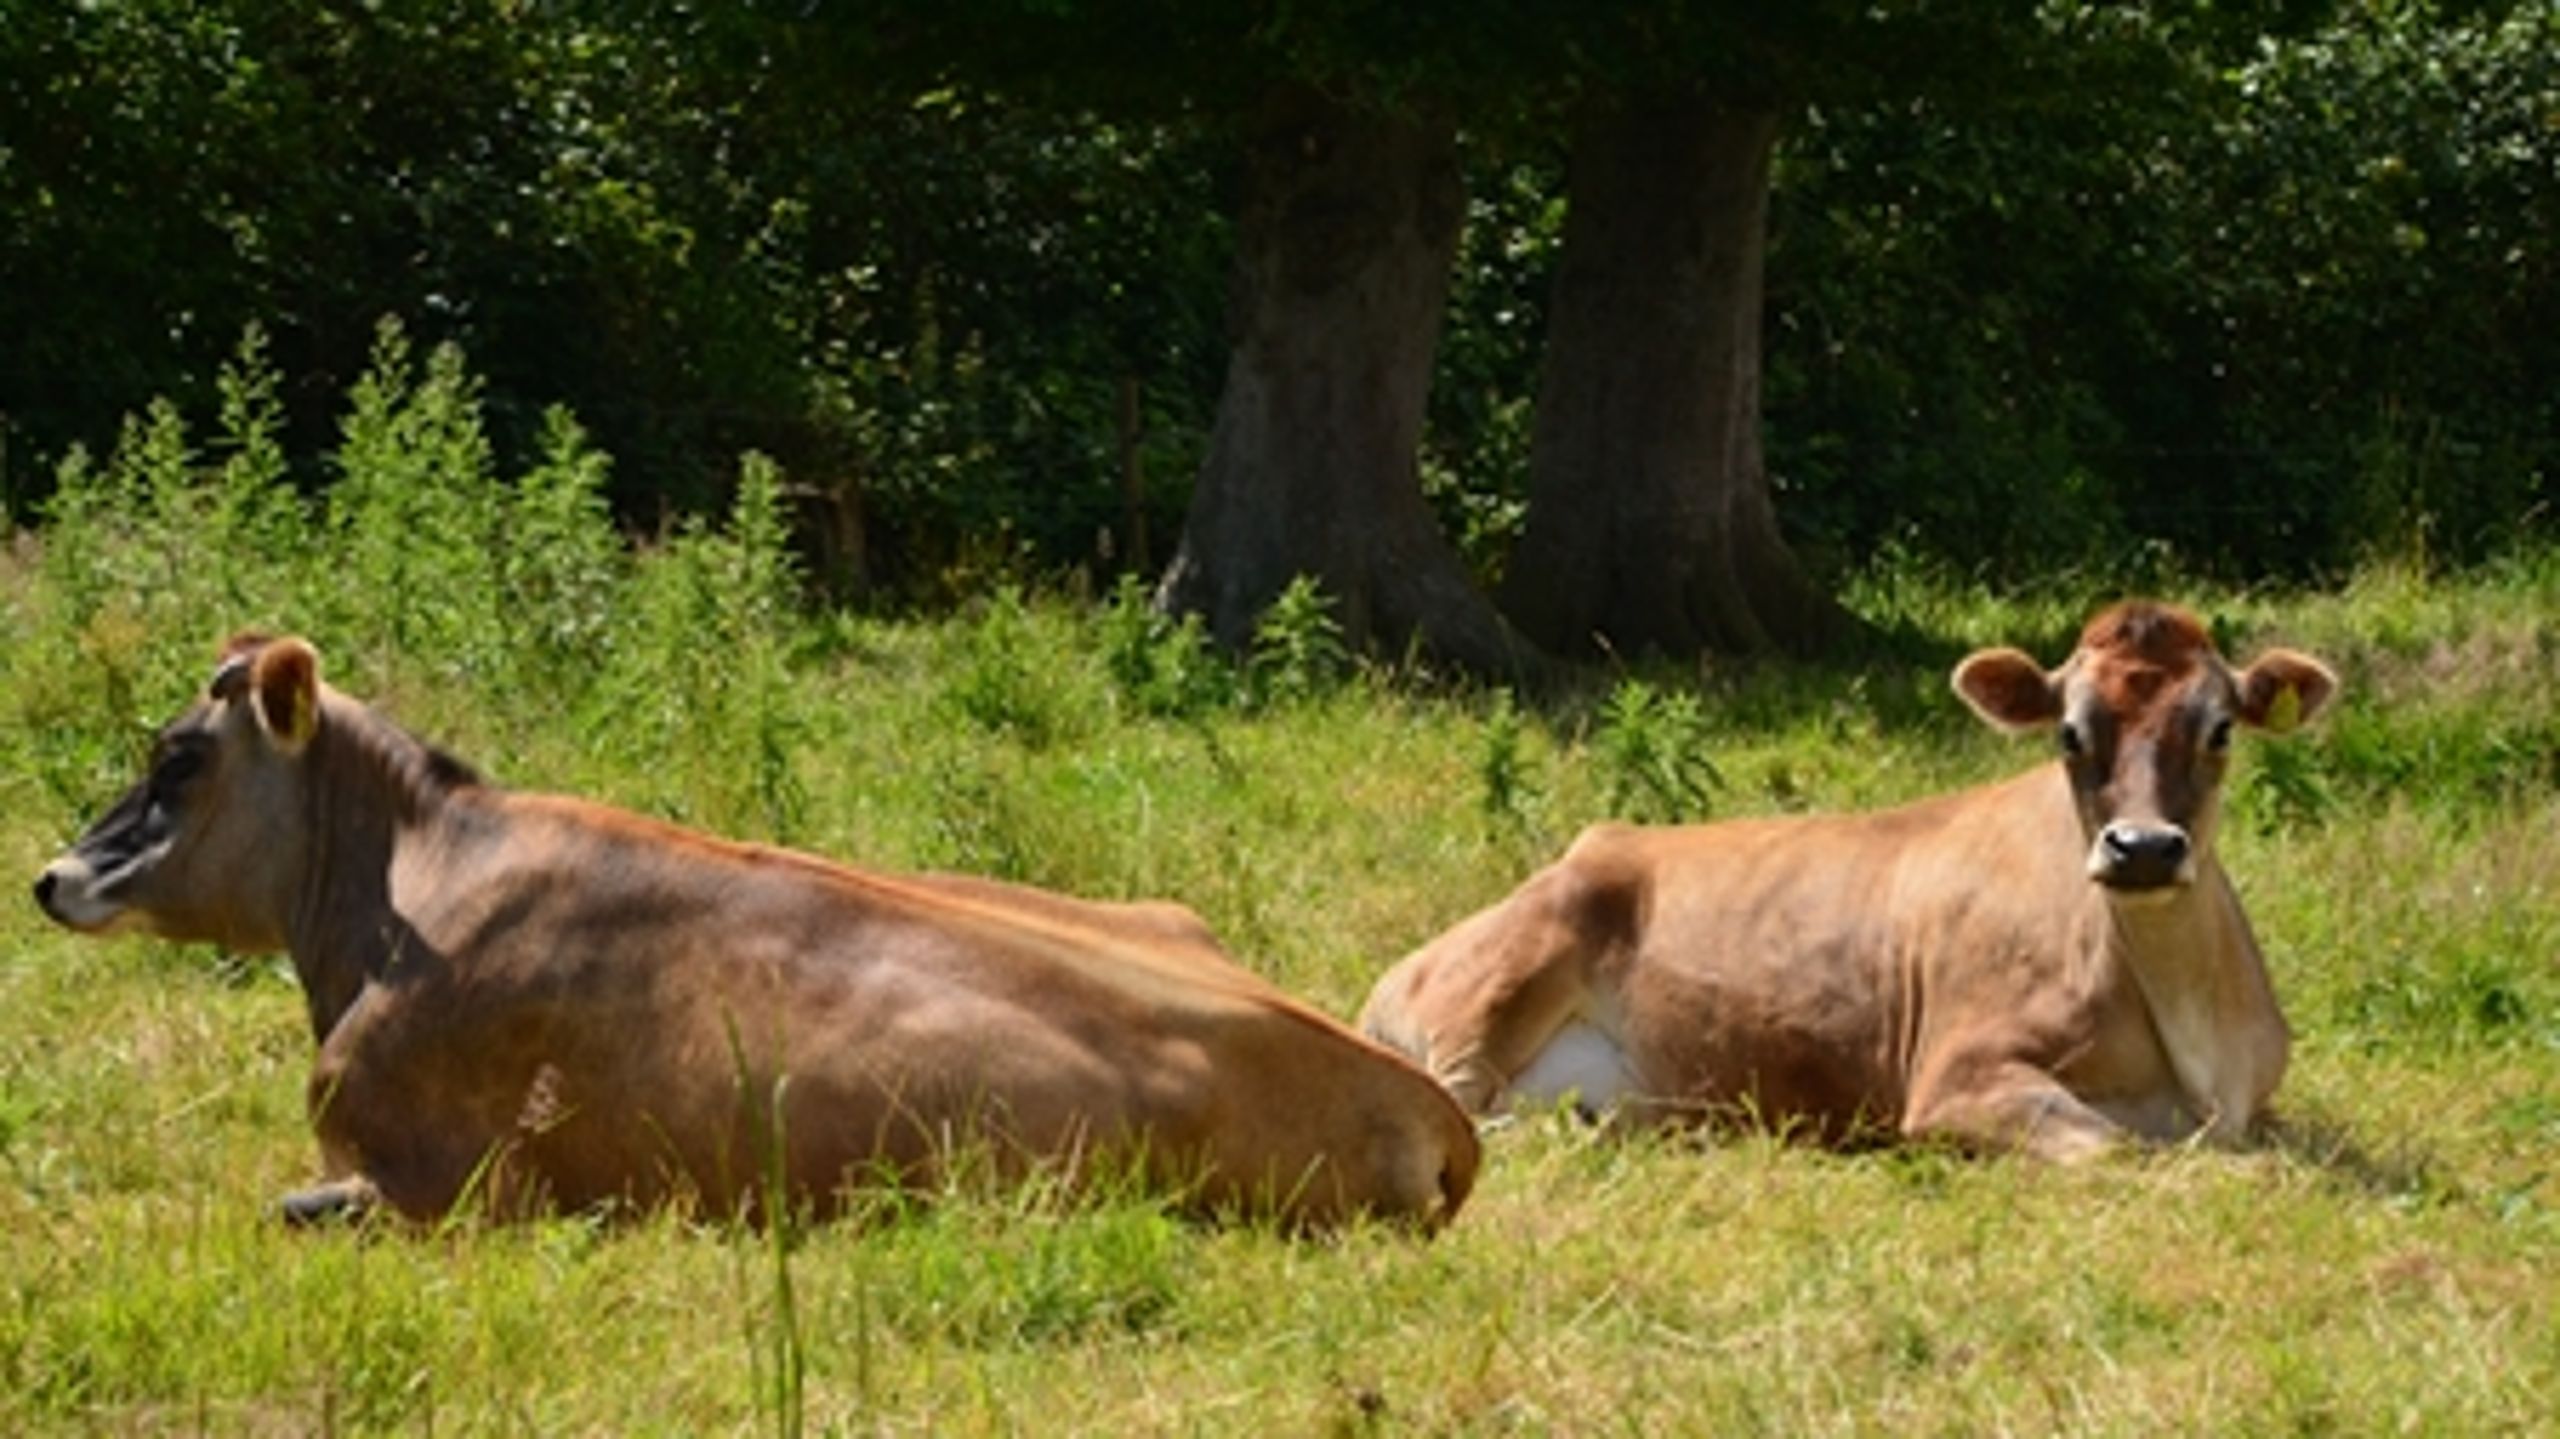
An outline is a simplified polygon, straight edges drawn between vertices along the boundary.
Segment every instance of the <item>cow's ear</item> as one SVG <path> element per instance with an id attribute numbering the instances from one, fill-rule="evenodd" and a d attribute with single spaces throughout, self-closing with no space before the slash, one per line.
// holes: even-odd
<path id="1" fill-rule="evenodd" d="M 288 754 L 299 752 L 315 733 L 319 722 L 318 659 L 315 649 L 299 638 L 284 638 L 263 646 L 250 662 L 249 687 L 258 721 L 275 745 Z"/>
<path id="2" fill-rule="evenodd" d="M 1999 648 L 1979 651 L 1967 657 L 1953 672 L 1953 685 L 1957 693 L 1982 717 L 1998 727 L 2020 731 L 2056 722 L 2063 714 L 2059 687 L 2031 657 L 2015 649 Z"/>
<path id="3" fill-rule="evenodd" d="M 207 688 L 207 697 L 214 701 L 237 702 L 246 691 L 253 662 L 260 651 L 272 642 L 273 637 L 262 631 L 250 629 L 234 632 L 218 650 L 218 667 Z"/>
<path id="4" fill-rule="evenodd" d="M 2266 652 L 2237 677 L 2240 718 L 2249 725 L 2281 735 L 2320 712 L 2339 685 L 2336 674 L 2318 661 L 2292 650 L 2278 649 Z"/>

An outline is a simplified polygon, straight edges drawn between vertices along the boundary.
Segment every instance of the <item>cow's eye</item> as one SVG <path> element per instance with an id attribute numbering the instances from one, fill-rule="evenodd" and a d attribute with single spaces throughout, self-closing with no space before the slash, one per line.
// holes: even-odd
<path id="1" fill-rule="evenodd" d="M 2059 726 L 2058 741 L 2062 753 L 2067 757 L 2076 759 L 2085 754 L 2087 746 L 2085 738 L 2079 726 L 2073 722 L 2065 721 Z"/>
<path id="2" fill-rule="evenodd" d="M 197 745 L 179 745 L 169 749 L 157 760 L 150 777 L 150 784 L 155 796 L 164 799 L 169 798 L 202 770 L 206 758 L 204 749 Z"/>
<path id="3" fill-rule="evenodd" d="M 2233 721 L 2227 716 L 2216 719 L 2208 733 L 2206 743 L 2210 752 L 2219 753 L 2227 751 L 2231 743 L 2233 732 Z"/>

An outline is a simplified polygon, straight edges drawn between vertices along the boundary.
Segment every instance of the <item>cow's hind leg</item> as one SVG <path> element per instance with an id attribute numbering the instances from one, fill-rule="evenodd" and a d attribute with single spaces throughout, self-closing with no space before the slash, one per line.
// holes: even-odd
<path id="1" fill-rule="evenodd" d="M 1593 1002 L 1591 971 L 1595 957 L 1624 940 L 1623 899 L 1612 886 L 1592 882 L 1568 859 L 1534 876 L 1509 898 L 1473 916 L 1405 960 L 1383 983 L 1364 1021 L 1371 1033 L 1415 1056 L 1472 1113 L 1487 1114 L 1505 1107 L 1522 1077 L 1535 1074 L 1530 1103 L 1551 1103 L 1565 1096 L 1553 1087 L 1561 1082 L 1592 1104 L 1599 1088 L 1615 1092 L 1633 1084 L 1618 1037 L 1605 1031 L 1593 1018 L 1611 1007 Z M 1562 1051 L 1548 1058 L 1560 1035 L 1570 1035 Z"/>

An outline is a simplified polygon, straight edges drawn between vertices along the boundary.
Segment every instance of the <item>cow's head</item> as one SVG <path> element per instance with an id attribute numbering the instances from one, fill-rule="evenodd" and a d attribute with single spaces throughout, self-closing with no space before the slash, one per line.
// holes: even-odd
<path id="1" fill-rule="evenodd" d="M 323 706 L 316 653 L 305 641 L 244 635 L 228 643 L 205 695 L 158 734 L 145 776 L 44 870 L 34 886 L 39 905 L 57 922 L 89 933 L 136 930 L 179 940 L 214 941 L 246 952 L 282 948 L 285 910 L 309 840 L 302 763 L 322 722 Z"/>
<path id="2" fill-rule="evenodd" d="M 2071 658 L 2049 673 L 2016 649 L 1990 649 L 1970 655 L 1954 670 L 1954 687 L 1979 714 L 2004 729 L 2054 729 L 2088 840 L 2088 877 L 2120 895 L 2165 894 L 2191 882 L 2211 837 L 2232 736 L 2237 725 L 2284 733 L 2321 710 L 2337 686 L 2334 674 L 2315 659 L 2289 650 L 2270 650 L 2245 669 L 2234 669 L 2216 652 L 2202 623 L 2184 610 L 2135 600 L 2108 609 L 2088 623 Z"/>

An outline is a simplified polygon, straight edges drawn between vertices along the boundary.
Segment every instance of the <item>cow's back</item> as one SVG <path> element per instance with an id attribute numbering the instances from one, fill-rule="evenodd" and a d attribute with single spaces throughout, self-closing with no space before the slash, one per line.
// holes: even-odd
<path id="1" fill-rule="evenodd" d="M 687 1188 L 719 1207 L 738 1203 L 761 1172 L 775 1093 L 794 1187 L 814 1198 L 872 1174 L 932 1183 L 959 1150 L 970 1164 L 1142 1164 L 1156 1180 L 1195 1183 L 1203 1203 L 1251 1209 L 1276 1196 L 1294 1217 L 1321 1222 L 1365 1210 L 1432 1220 L 1452 1211 L 1473 1177 L 1473 1130 L 1428 1079 L 1229 960 L 1197 918 L 1178 906 L 1093 903 L 966 877 L 874 875 L 787 851 L 728 844 L 571 801 L 513 798 L 512 863 L 452 861 L 445 870 L 472 883 L 412 886 L 424 953 L 448 955 L 446 974 L 422 962 L 400 1005 L 345 1040 L 396 1071 L 455 1091 L 480 1089 L 491 1123 L 512 1133 L 515 1163 L 555 1199 L 573 1204 Z M 411 1037 L 440 1032 L 472 1037 L 427 1061 Z M 550 1121 L 517 1125 L 510 1105 Z"/>

